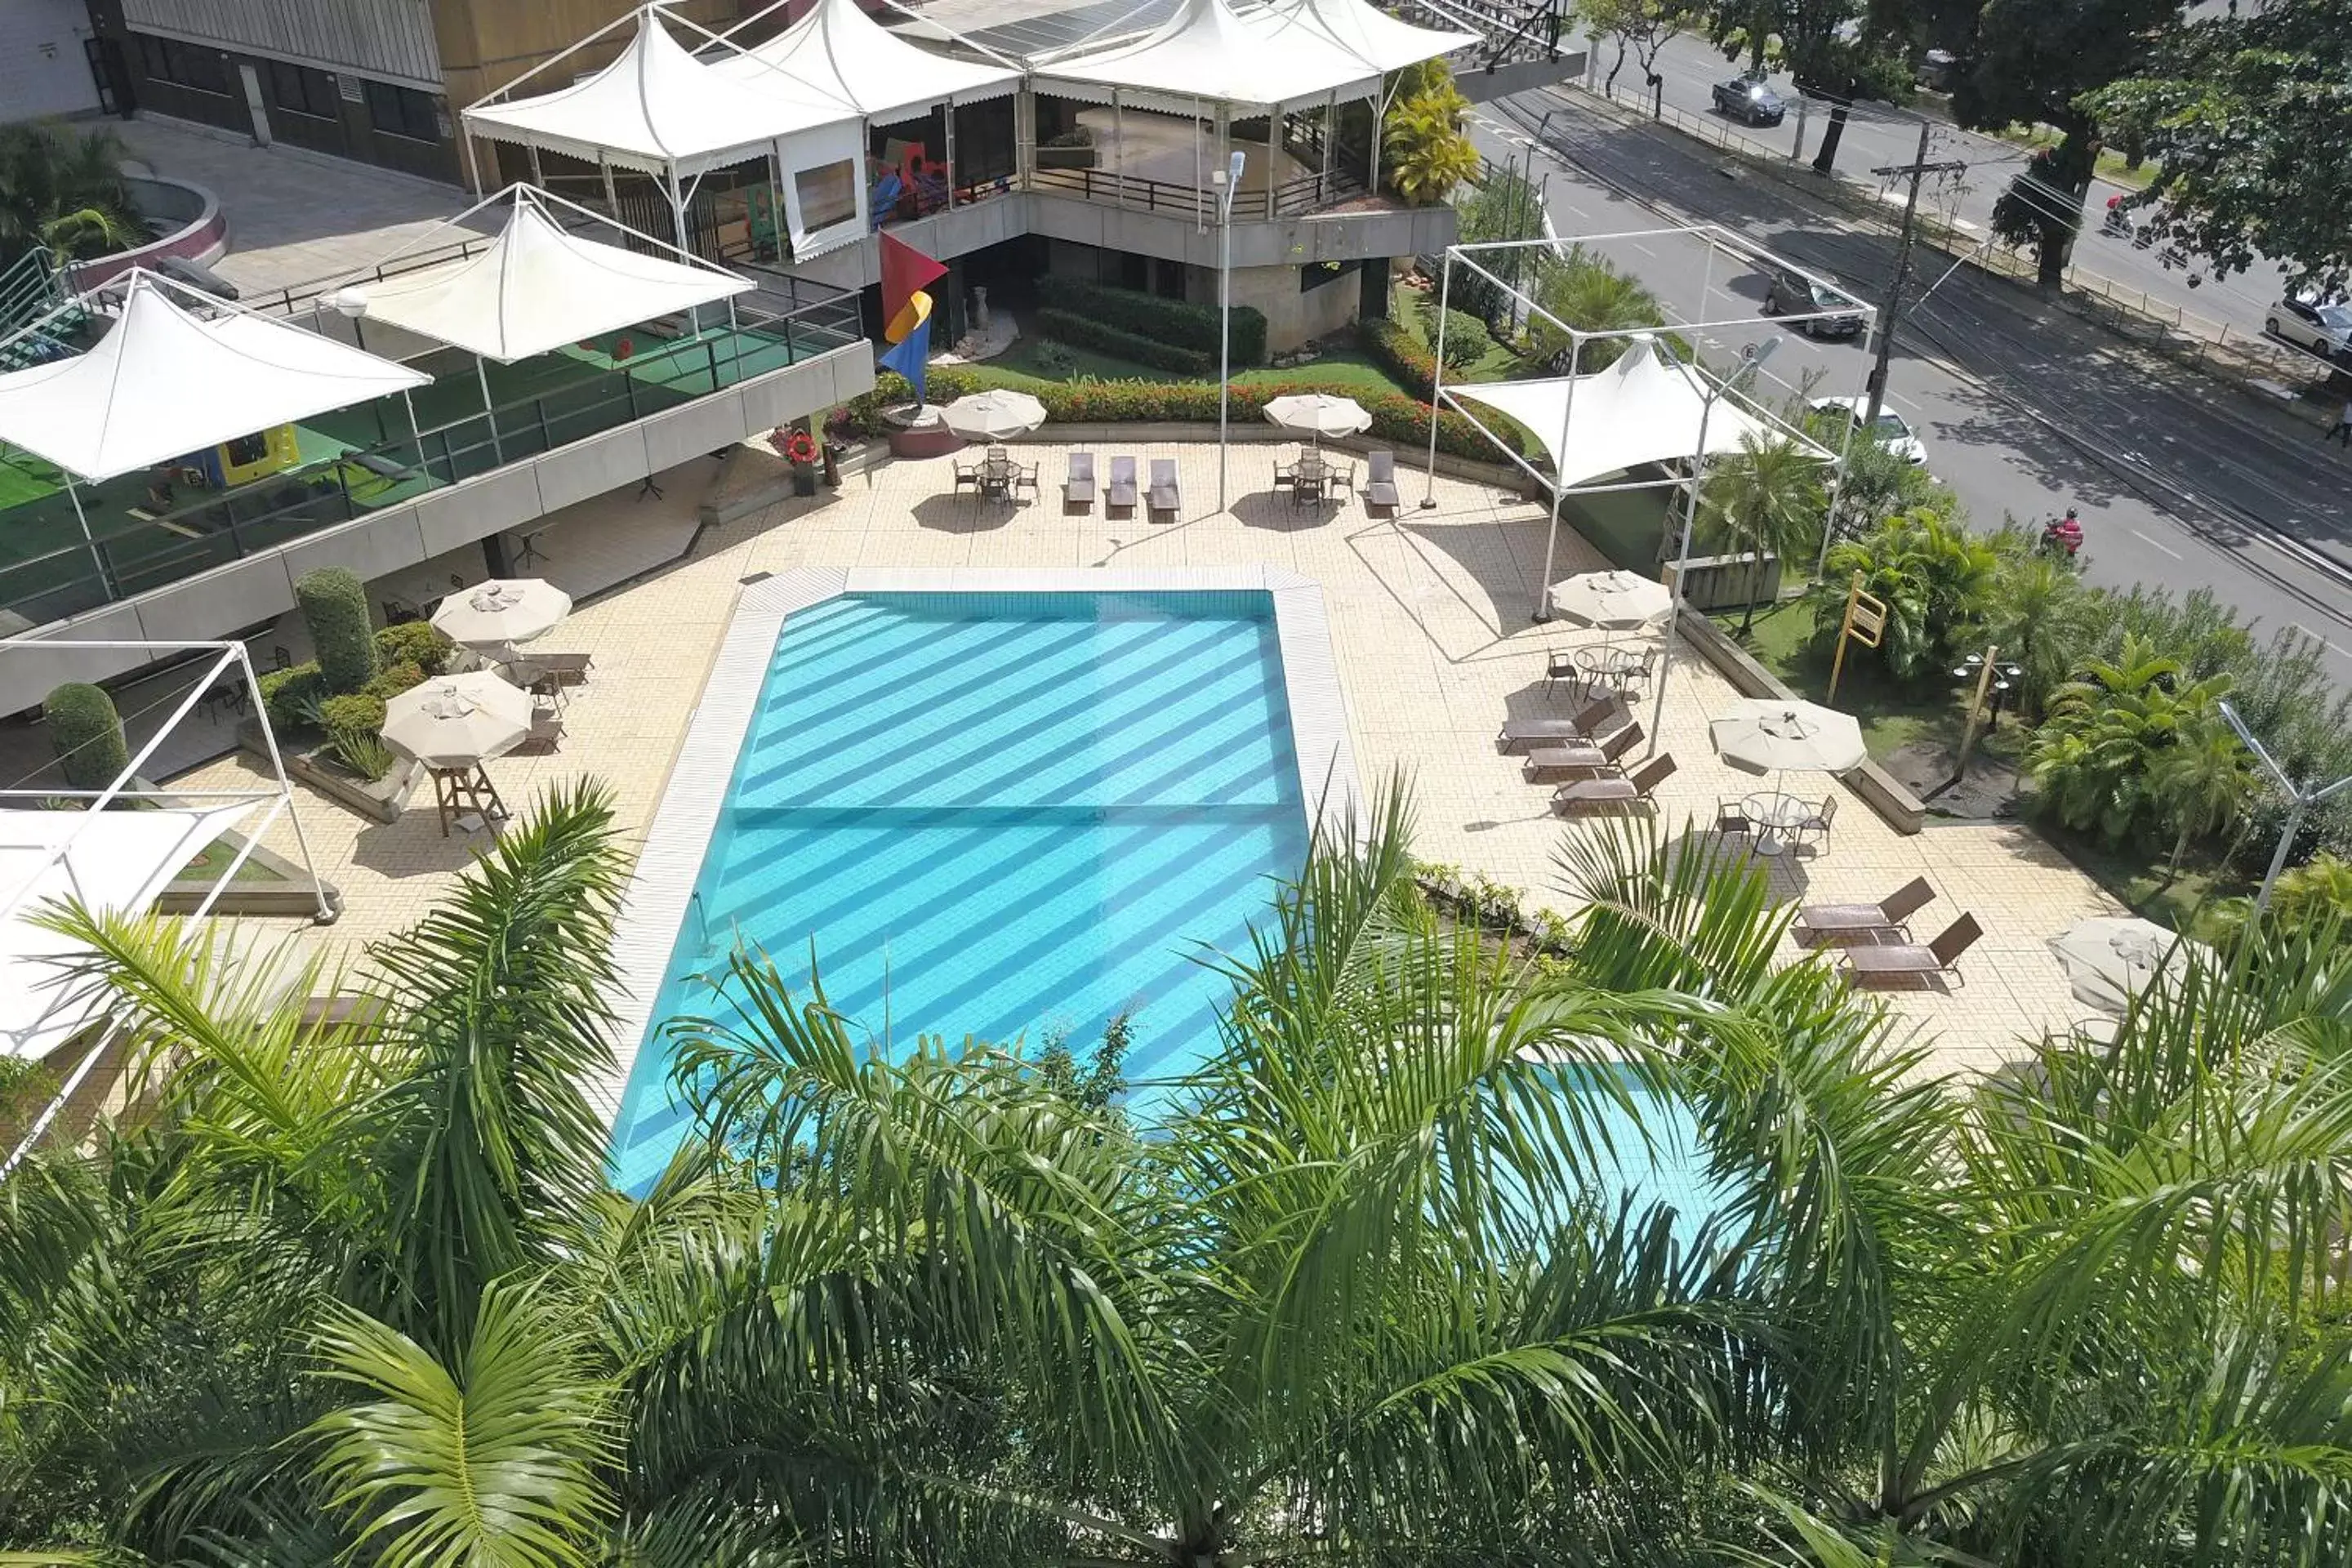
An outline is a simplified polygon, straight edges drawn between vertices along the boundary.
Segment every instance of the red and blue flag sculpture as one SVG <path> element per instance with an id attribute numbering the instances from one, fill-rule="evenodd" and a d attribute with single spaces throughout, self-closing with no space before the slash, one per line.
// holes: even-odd
<path id="1" fill-rule="evenodd" d="M 926 287 L 946 274 L 947 268 L 886 233 L 880 236 L 881 284 L 887 349 L 877 360 L 878 367 L 898 372 L 911 384 L 918 405 L 924 400 L 932 299 Z"/>

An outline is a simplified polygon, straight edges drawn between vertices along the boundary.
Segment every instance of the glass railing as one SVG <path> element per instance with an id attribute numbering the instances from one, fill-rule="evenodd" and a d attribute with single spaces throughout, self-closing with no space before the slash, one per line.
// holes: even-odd
<path id="1" fill-rule="evenodd" d="M 22 631 L 149 591 L 514 463 L 540 456 L 862 339 L 856 295 L 797 279 L 763 274 L 761 292 L 738 300 L 733 323 L 632 353 L 625 364 L 602 365 L 575 357 L 562 384 L 410 432 L 409 405 L 394 396 L 336 415 L 338 426 L 374 437 L 328 457 L 238 486 L 181 497 L 139 474 L 81 489 L 81 510 L 62 488 L 0 510 L 0 536 L 20 542 L 41 533 L 72 541 L 0 563 L 0 635 Z M 56 473 L 17 456 L 11 466 L 38 483 Z M 459 386 L 474 378 L 469 355 L 463 370 L 435 384 Z M 528 379 L 541 357 L 510 368 Z"/>

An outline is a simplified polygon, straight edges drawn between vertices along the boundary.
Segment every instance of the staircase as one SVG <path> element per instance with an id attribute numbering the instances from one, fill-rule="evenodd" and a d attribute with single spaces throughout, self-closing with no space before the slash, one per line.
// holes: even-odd
<path id="1" fill-rule="evenodd" d="M 1570 0 L 1404 0 L 1394 8 L 1406 19 L 1424 26 L 1475 33 L 1482 43 L 1454 58 L 1457 76 L 1512 64 L 1558 62 L 1565 46 L 1573 48 L 1573 9 Z"/>
<path id="2" fill-rule="evenodd" d="M 0 372 L 12 371 L 65 357 L 76 352 L 76 340 L 89 315 L 77 304 L 73 304 L 64 279 L 45 251 L 35 249 L 0 271 Z"/>

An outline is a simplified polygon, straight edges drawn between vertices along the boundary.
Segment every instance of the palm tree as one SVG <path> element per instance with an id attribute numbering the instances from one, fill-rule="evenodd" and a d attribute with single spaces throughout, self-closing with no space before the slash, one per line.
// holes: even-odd
<path id="1" fill-rule="evenodd" d="M 2081 668 L 2103 624 L 2095 590 L 2085 587 L 2074 569 L 2040 553 L 2005 552 L 1999 569 L 1998 590 L 1988 596 L 1970 641 L 1997 646 L 2003 662 L 2013 662 L 2021 669 L 2018 710 L 2023 717 L 2039 718 L 2053 692 Z"/>
<path id="2" fill-rule="evenodd" d="M 2217 718 L 2216 705 L 2231 683 L 2226 674 L 2190 683 L 2176 660 L 2158 656 L 2147 641 L 2127 634 L 2116 661 L 2091 660 L 2083 677 L 2056 689 L 2050 718 L 2036 731 L 2026 761 L 2061 820 L 2077 830 L 2095 829 L 2111 843 L 2121 842 L 2147 822 L 2179 814 L 2171 808 L 2158 773 L 2185 742 L 2196 738 L 2209 754 L 2176 775 L 2193 824 L 2210 820 L 2224 790 L 2223 762 L 2228 751 L 2219 737 L 2201 734 Z"/>
<path id="3" fill-rule="evenodd" d="M 1481 155 L 1461 130 L 1461 120 L 1470 105 L 1449 78 L 1392 105 L 1382 127 L 1382 150 L 1390 184 L 1411 205 L 1432 205 L 1448 200 L 1458 186 L 1477 174 Z"/>
<path id="4" fill-rule="evenodd" d="M 1818 623 L 1832 630 L 1841 617 L 1853 574 L 1860 573 L 1864 589 L 1887 605 L 1887 624 L 1882 647 L 1886 667 L 1898 679 L 1915 679 L 1943 666 L 1953 639 L 1982 615 L 1994 592 L 2000 559 L 1993 545 L 1934 510 L 1918 510 L 1889 517 L 1870 533 L 1834 544 L 1826 556 L 1824 577 L 1813 589 Z"/>
<path id="5" fill-rule="evenodd" d="M 1801 559 L 1818 543 L 1825 520 L 1825 494 L 1817 456 L 1792 438 L 1743 435 L 1740 453 L 1714 468 L 1701 499 L 1707 515 L 1730 534 L 1747 543 L 1750 563 L 1748 603 L 1740 628 L 1743 637 L 1751 631 L 1755 613 L 1756 580 L 1764 553 L 1774 553 L 1785 563 Z"/>
<path id="6" fill-rule="evenodd" d="M 2217 710 L 2208 708 L 2179 725 L 2172 742 L 2150 767 L 2152 794 L 2178 830 L 2167 868 L 2168 880 L 2176 877 L 2191 840 L 2221 831 L 2236 822 L 2260 786 L 2249 754 Z"/>
<path id="7" fill-rule="evenodd" d="M 1664 325 L 1664 316 L 1656 298 L 1639 279 L 1575 248 L 1562 261 L 1546 269 L 1535 293 L 1542 310 L 1580 332 L 1626 332 Z M 1570 371 L 1570 339 L 1542 314 L 1532 316 L 1528 331 L 1537 356 L 1550 361 L 1562 374 Z M 1629 340 L 1616 336 L 1584 344 L 1575 354 L 1574 374 L 1583 374 L 1606 368 L 1622 356 Z"/>
<path id="8" fill-rule="evenodd" d="M 132 244 L 142 234 L 120 166 L 127 153 L 119 138 L 107 129 L 78 133 L 56 124 L 37 122 L 0 127 L 0 267 L 32 250 L 46 250 L 58 262 Z"/>

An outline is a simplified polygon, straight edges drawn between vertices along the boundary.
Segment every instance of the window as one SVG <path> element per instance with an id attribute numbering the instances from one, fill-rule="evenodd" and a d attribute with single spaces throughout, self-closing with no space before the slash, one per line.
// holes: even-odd
<path id="1" fill-rule="evenodd" d="M 324 119 L 337 119 L 336 91 L 332 79 L 327 73 L 284 61 L 270 61 L 268 65 L 271 100 L 275 107 L 292 112 Z"/>
<path id="2" fill-rule="evenodd" d="M 845 223 L 854 223 L 856 216 L 856 175 L 855 163 L 845 160 L 794 172 L 793 178 L 803 233 L 817 233 Z"/>
<path id="3" fill-rule="evenodd" d="M 223 59 L 217 51 L 184 44 L 177 40 L 138 34 L 142 68 L 150 79 L 199 91 L 228 96 L 228 87 Z"/>
<path id="4" fill-rule="evenodd" d="M 442 140 L 436 99 L 432 95 L 390 83 L 371 79 L 364 83 L 364 95 L 372 124 L 380 132 L 414 140 L 431 142 Z"/>

